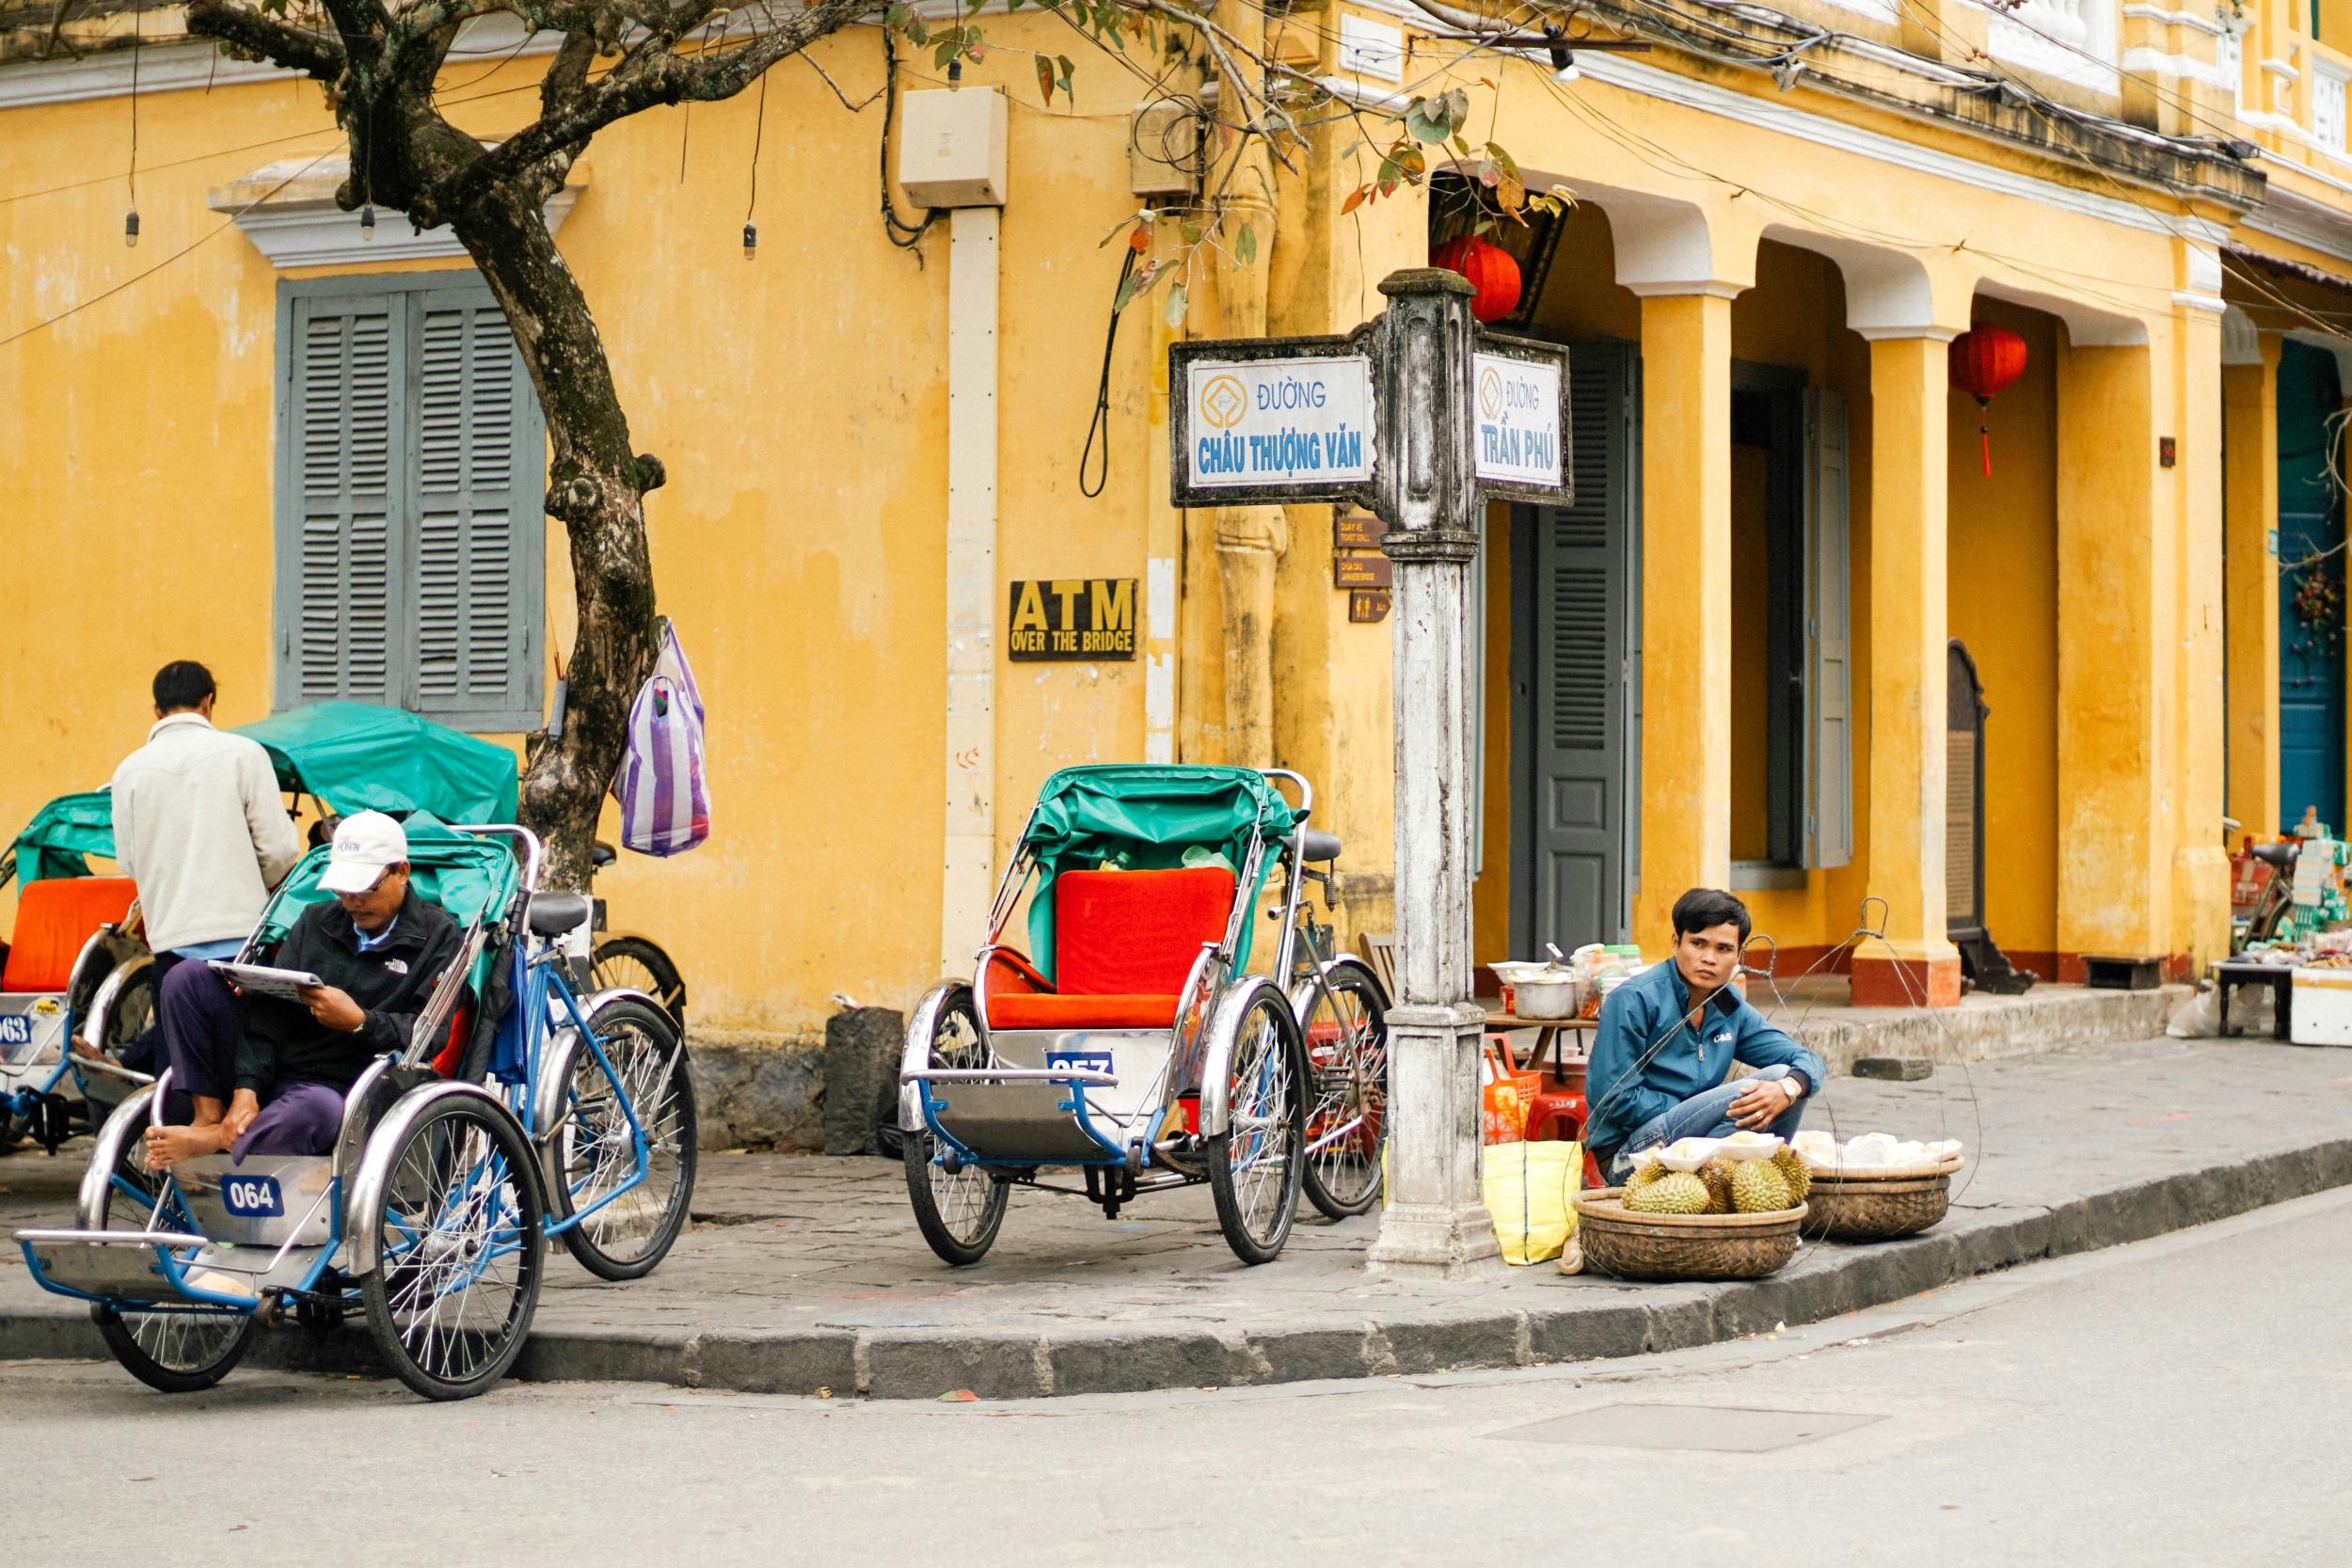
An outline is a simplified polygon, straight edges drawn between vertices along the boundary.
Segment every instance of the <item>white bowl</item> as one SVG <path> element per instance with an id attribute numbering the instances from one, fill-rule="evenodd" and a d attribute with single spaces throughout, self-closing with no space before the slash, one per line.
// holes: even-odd
<path id="1" fill-rule="evenodd" d="M 1696 1171 L 1723 1149 L 1723 1139 L 1688 1138 L 1654 1151 L 1657 1161 L 1671 1170 L 1688 1172 Z M 1686 1149 L 1693 1152 L 1680 1153 L 1671 1151 Z"/>
<path id="2" fill-rule="evenodd" d="M 1760 1142 L 1735 1143 L 1728 1139 L 1722 1140 L 1716 1152 L 1724 1158 L 1736 1162 L 1742 1162 L 1772 1157 L 1785 1145 L 1780 1137 L 1768 1135 Z"/>

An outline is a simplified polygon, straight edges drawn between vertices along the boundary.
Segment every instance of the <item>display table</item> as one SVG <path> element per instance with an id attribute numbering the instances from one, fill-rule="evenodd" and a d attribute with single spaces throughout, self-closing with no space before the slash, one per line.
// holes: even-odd
<path id="1" fill-rule="evenodd" d="M 2273 1038 L 2286 1042 L 2291 1037 L 2293 967 L 2244 961 L 2227 960 L 2213 965 L 2220 1011 L 2220 1034 L 2226 1037 L 2234 1034 L 2230 1024 L 2230 1006 L 2233 990 L 2247 986 L 2269 986 L 2274 1005 Z"/>

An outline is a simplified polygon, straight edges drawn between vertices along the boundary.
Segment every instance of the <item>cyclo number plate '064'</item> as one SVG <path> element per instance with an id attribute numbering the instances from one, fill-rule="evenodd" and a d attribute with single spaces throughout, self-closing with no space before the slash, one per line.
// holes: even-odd
<path id="1" fill-rule="evenodd" d="M 229 1176 L 222 1180 L 220 1188 L 223 1203 L 231 1214 L 245 1218 L 280 1217 L 284 1211 L 278 1183 L 274 1178 L 252 1176 Z"/>

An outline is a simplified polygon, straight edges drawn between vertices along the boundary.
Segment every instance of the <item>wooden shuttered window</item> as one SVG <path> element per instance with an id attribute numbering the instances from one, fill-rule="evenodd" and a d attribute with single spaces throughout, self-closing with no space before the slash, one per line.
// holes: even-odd
<path id="1" fill-rule="evenodd" d="M 500 733 L 538 727 L 542 699 L 537 632 L 543 612 L 544 426 L 503 316 L 477 277 L 420 277 L 354 287 L 349 279 L 281 284 L 280 328 L 277 707 L 341 699 L 401 706 L 460 729 Z"/>

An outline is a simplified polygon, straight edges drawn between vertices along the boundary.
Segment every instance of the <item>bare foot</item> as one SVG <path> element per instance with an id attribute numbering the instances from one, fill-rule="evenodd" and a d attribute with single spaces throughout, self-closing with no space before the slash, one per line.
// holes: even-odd
<path id="1" fill-rule="evenodd" d="M 145 1133 L 147 1161 L 151 1169 L 164 1169 L 183 1160 L 225 1151 L 231 1143 L 225 1122 L 215 1122 L 191 1126 L 152 1127 Z"/>

